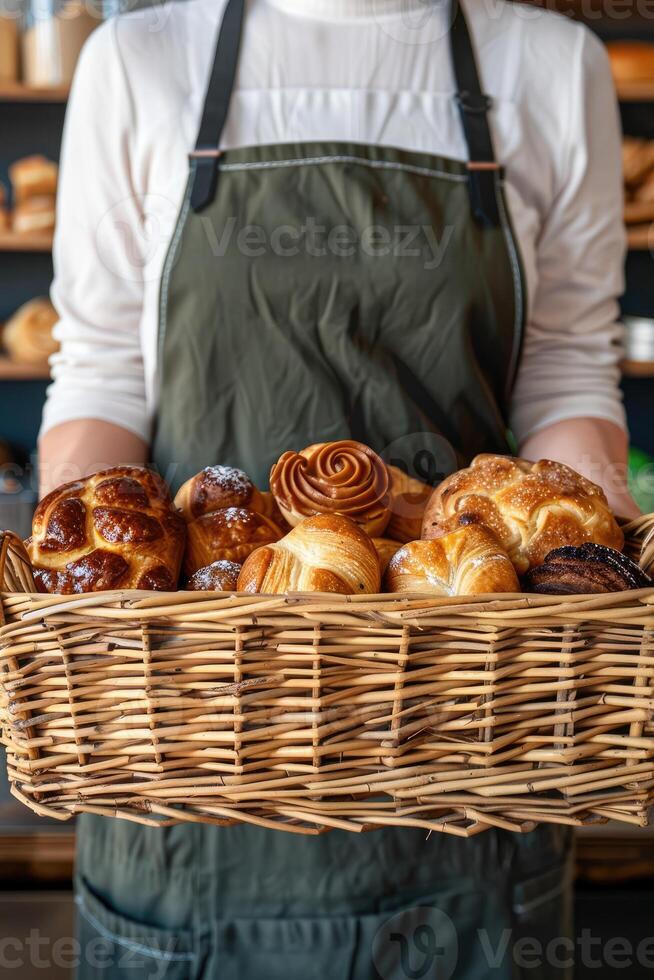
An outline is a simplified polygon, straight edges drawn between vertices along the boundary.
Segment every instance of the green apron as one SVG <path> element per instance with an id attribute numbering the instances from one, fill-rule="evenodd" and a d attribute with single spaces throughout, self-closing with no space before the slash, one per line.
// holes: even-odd
<path id="1" fill-rule="evenodd" d="M 280 452 L 325 440 L 356 437 L 415 474 L 435 478 L 481 451 L 506 452 L 506 406 L 518 360 L 525 302 L 519 255 L 505 205 L 502 173 L 495 162 L 484 97 L 463 12 L 454 7 L 451 49 L 470 164 L 392 148 L 345 143 L 293 144 L 218 151 L 236 73 L 244 0 L 229 0 L 225 10 L 186 193 L 164 270 L 161 295 L 159 412 L 152 460 L 175 486 L 210 462 L 242 466 L 261 487 Z M 566 828 L 544 828 L 523 837 L 493 830 L 468 840 L 394 827 L 361 835 L 339 832 L 303 837 L 246 826 L 223 828 L 195 825 L 153 829 L 88 815 L 79 820 L 76 879 L 82 980 L 130 977 L 194 980 L 355 980 L 559 978 L 572 975 L 559 946 L 544 952 L 549 940 L 569 935 L 570 837 Z M 543 945 L 542 957 L 523 956 L 518 940 L 526 936 Z"/>

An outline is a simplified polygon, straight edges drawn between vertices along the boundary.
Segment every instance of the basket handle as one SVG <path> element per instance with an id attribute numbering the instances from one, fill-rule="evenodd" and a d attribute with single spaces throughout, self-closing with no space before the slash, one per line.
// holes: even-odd
<path id="1" fill-rule="evenodd" d="M 33 593 L 37 591 L 34 581 L 31 562 L 24 544 L 21 538 L 12 531 L 0 531 L 0 591 L 18 593 Z"/>

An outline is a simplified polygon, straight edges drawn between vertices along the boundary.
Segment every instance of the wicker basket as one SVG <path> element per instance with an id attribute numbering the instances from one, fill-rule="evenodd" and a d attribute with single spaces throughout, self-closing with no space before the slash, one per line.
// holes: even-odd
<path id="1" fill-rule="evenodd" d="M 110 592 L 68 597 L 34 595 L 31 575 L 18 542 L 6 535 L 0 553 L 2 579 L 0 643 L 1 722 L 13 795 L 38 813 L 64 819 L 83 811 L 161 825 L 187 821 L 222 824 L 241 821 L 303 834 L 335 828 L 359 831 L 387 825 L 413 826 L 469 837 L 492 826 L 525 832 L 538 823 L 580 824 L 615 819 L 643 827 L 654 790 L 654 590 L 560 599 L 525 595 L 447 600 L 424 597 L 295 595 L 262 597 L 193 593 Z M 625 525 L 628 549 L 648 569 L 654 562 L 654 515 Z"/>

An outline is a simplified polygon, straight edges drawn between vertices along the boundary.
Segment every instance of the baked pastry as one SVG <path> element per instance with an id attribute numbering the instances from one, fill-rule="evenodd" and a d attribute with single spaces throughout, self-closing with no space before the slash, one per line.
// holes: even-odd
<path id="1" fill-rule="evenodd" d="M 199 569 L 209 565 L 218 560 L 225 560 L 242 564 L 251 552 L 263 545 L 278 541 L 283 535 L 282 529 L 264 515 L 246 508 L 230 507 L 205 514 L 187 524 L 187 542 L 183 565 L 185 575 L 189 577 Z"/>
<path id="2" fill-rule="evenodd" d="M 100 591 L 108 589 L 141 589 L 170 591 L 176 589 L 185 540 L 185 525 L 180 515 L 176 512 L 164 481 L 152 471 L 136 467 L 119 467 L 94 474 L 84 479 L 67 484 L 52 492 L 41 501 L 34 514 L 32 536 L 27 543 L 39 592 L 68 594 Z"/>
<path id="3" fill-rule="evenodd" d="M 2 335 L 3 344 L 7 352 L 12 359 L 19 362 L 35 364 L 47 363 L 48 359 L 58 348 L 58 343 L 54 338 L 52 332 L 55 325 L 58 321 L 58 316 L 50 301 L 44 298 L 36 298 L 24 304 L 6 323 Z"/>
<path id="4" fill-rule="evenodd" d="M 175 497 L 175 505 L 182 513 L 187 522 L 209 513 L 231 507 L 245 508 L 262 514 L 278 523 L 281 516 L 271 493 L 259 491 L 243 470 L 228 466 L 217 465 L 207 467 L 184 483 Z"/>
<path id="5" fill-rule="evenodd" d="M 15 161 L 9 168 L 9 175 L 13 190 L 14 205 L 18 205 L 31 198 L 38 197 L 44 197 L 55 198 L 57 190 L 58 165 L 54 162 L 41 155 L 34 155 Z"/>
<path id="6" fill-rule="evenodd" d="M 373 538 L 372 540 L 379 557 L 382 575 L 383 575 L 392 557 L 400 549 L 400 542 L 386 538 Z"/>
<path id="7" fill-rule="evenodd" d="M 387 569 L 384 582 L 386 591 L 393 593 L 426 593 L 437 596 L 455 596 L 500 593 L 517 593 L 521 589 L 512 562 L 495 535 L 488 529 L 476 524 L 459 528 L 437 539 L 414 541 L 403 546 L 392 558 Z"/>
<path id="8" fill-rule="evenodd" d="M 458 526 L 480 524 L 489 527 L 497 536 L 520 574 L 541 563 L 553 549 L 568 545 L 579 545 L 590 541 L 620 550 L 624 543 L 623 535 L 600 488 L 564 464 L 544 460 L 534 463 L 525 460 L 491 455 L 480 455 L 474 459 L 470 467 L 453 474 L 440 484 L 427 505 L 423 525 L 423 538 L 435 538 Z"/>
<path id="9" fill-rule="evenodd" d="M 191 576 L 186 585 L 186 589 L 192 591 L 236 592 L 237 588 L 238 577 L 241 570 L 241 565 L 232 561 L 218 560 L 209 565 L 199 569 Z"/>
<path id="10" fill-rule="evenodd" d="M 617 41 L 606 44 L 614 80 L 618 84 L 654 81 L 654 45 L 646 42 L 632 41 Z"/>
<path id="11" fill-rule="evenodd" d="M 285 519 L 293 527 L 306 518 L 320 514 L 341 514 L 355 521 L 371 536 L 382 536 L 390 519 L 390 476 L 386 466 L 378 455 L 362 443 L 351 440 L 312 445 L 300 453 L 287 451 L 271 469 L 270 488 Z"/>
<path id="12" fill-rule="evenodd" d="M 15 206 L 13 213 L 12 226 L 15 233 L 22 234 L 37 233 L 46 234 L 54 231 L 56 210 L 55 209 L 55 201 L 53 197 L 42 196 L 30 198 Z"/>
<path id="13" fill-rule="evenodd" d="M 385 536 L 400 542 L 408 542 L 420 538 L 424 511 L 433 491 L 432 487 L 416 479 L 411 477 L 398 467 L 388 466 L 391 483 L 390 488 L 391 500 L 390 504 L 391 516 L 385 531 Z"/>
<path id="14" fill-rule="evenodd" d="M 280 541 L 255 551 L 245 562 L 238 581 L 238 590 L 251 593 L 280 594 L 288 591 L 303 592 L 321 592 L 343 594 L 373 594 L 379 592 L 381 575 L 378 555 L 371 540 L 354 521 L 344 515 L 317 515 L 303 521 Z"/>
<path id="15" fill-rule="evenodd" d="M 552 551 L 541 565 L 527 573 L 523 581 L 525 591 L 548 595 L 587 594 L 599 594 L 641 589 L 652 587 L 652 581 L 640 567 L 627 556 L 616 550 L 591 543 L 587 543 L 579 547 L 565 547 Z"/>

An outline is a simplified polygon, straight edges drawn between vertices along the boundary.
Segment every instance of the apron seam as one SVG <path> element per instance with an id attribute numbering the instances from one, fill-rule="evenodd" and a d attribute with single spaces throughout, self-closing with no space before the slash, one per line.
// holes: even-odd
<path id="1" fill-rule="evenodd" d="M 163 343 L 166 327 L 170 279 L 173 266 L 186 223 L 190 207 L 195 169 L 195 164 L 193 164 L 187 183 L 182 207 L 179 213 L 175 230 L 165 261 L 162 275 L 160 301 L 157 359 L 160 365 L 163 361 Z"/>
<path id="2" fill-rule="evenodd" d="M 466 174 L 454 174 L 426 167 L 392 161 L 370 160 L 354 155 L 347 155 L 343 154 L 301 158 L 293 158 L 276 161 L 255 161 L 239 163 L 223 163 L 219 165 L 220 172 L 236 172 L 249 170 L 287 168 L 298 166 L 313 166 L 328 163 L 353 163 L 374 169 L 398 170 L 425 176 L 437 177 L 463 184 L 469 180 Z"/>
<path id="3" fill-rule="evenodd" d="M 515 307 L 513 347 L 507 388 L 507 401 L 511 396 L 516 376 L 524 329 L 525 317 L 525 302 L 522 271 L 513 229 L 508 215 L 500 175 L 496 174 L 495 178 L 496 186 L 496 194 L 501 223 L 513 276 Z"/>
<path id="4" fill-rule="evenodd" d="M 117 944 L 134 952 L 138 952 L 155 959 L 173 962 L 186 962 L 193 961 L 197 958 L 195 953 L 189 952 L 182 953 L 162 952 L 152 947 L 132 941 L 113 932 L 103 925 L 88 909 L 82 897 L 78 895 L 74 898 L 79 912 L 88 923 L 94 927 L 99 934 Z"/>

